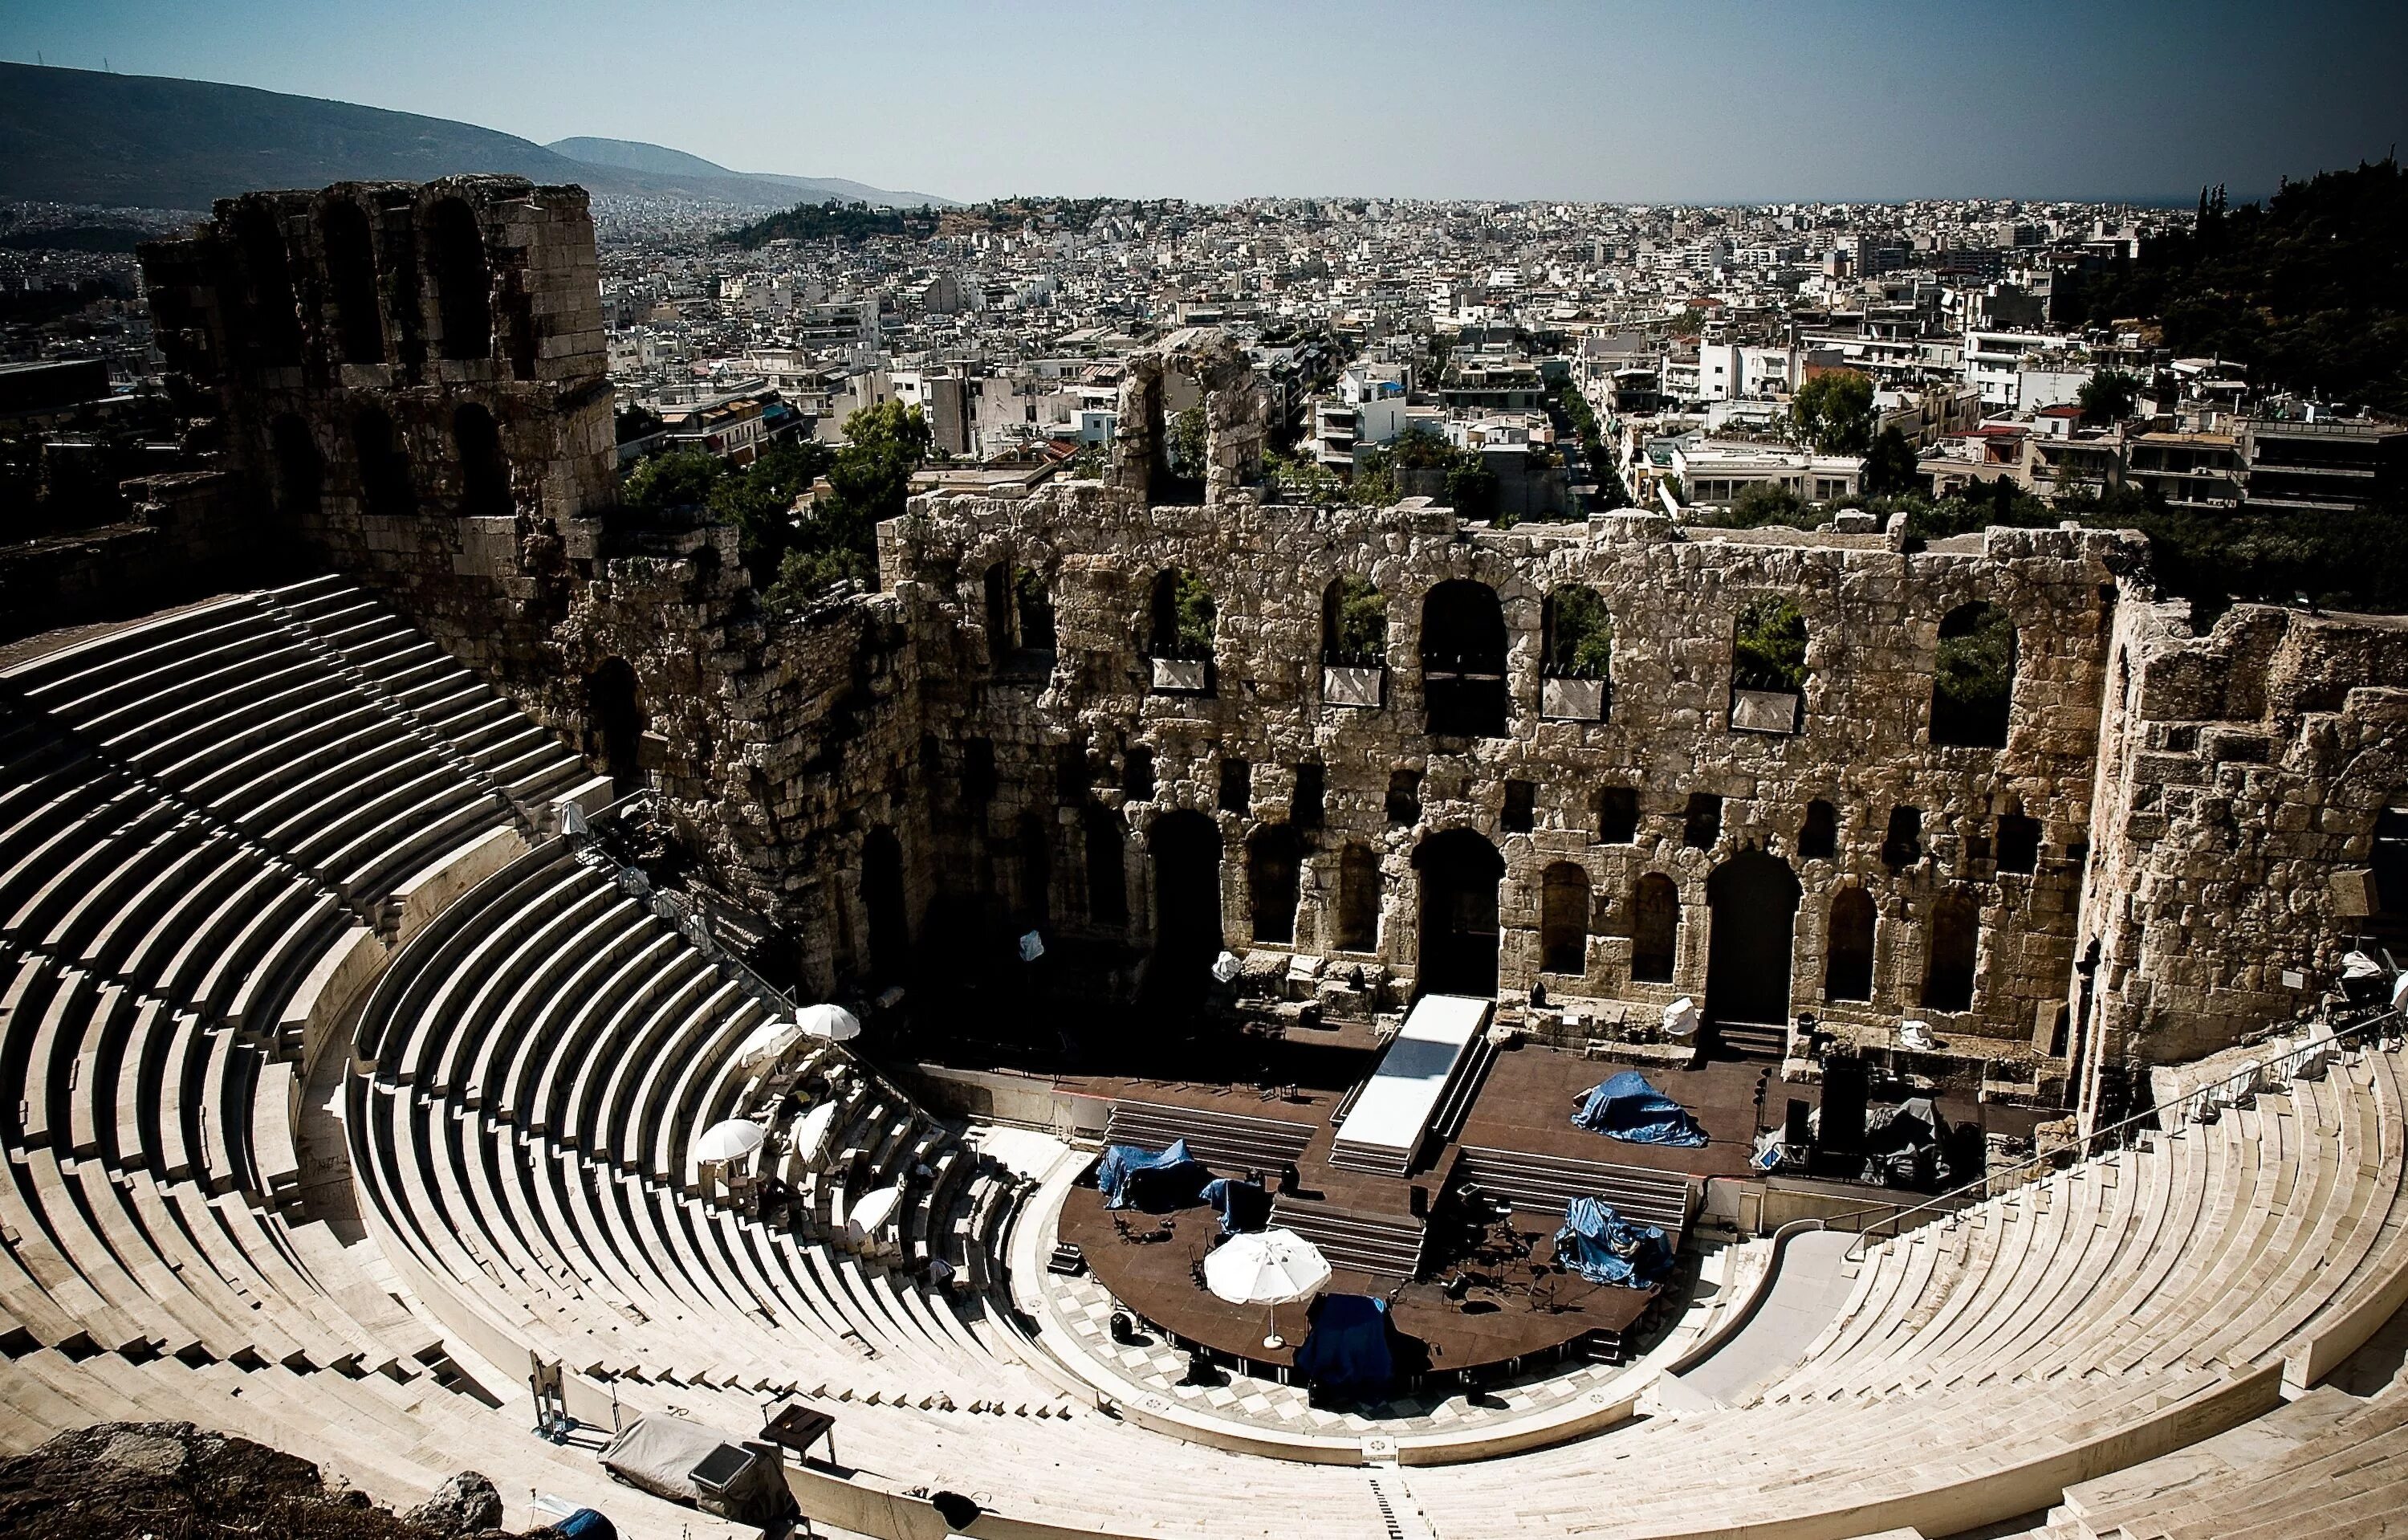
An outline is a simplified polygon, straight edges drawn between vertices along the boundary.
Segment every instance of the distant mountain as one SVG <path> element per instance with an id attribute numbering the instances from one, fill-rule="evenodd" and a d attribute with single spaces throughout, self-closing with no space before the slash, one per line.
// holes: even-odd
<path id="1" fill-rule="evenodd" d="M 571 157 L 521 137 L 447 120 L 217 83 L 0 64 L 0 198 L 204 210 L 217 198 L 263 188 L 310 188 L 343 180 L 422 180 L 476 172 L 517 174 L 543 183 L 579 183 L 597 194 L 657 196 L 734 208 L 781 208 L 810 196 L 917 201 L 917 194 L 888 194 L 848 182 L 745 176 L 660 147 L 624 145 L 666 158 L 660 170 Z"/>
<path id="2" fill-rule="evenodd" d="M 574 137 L 551 142 L 546 148 L 562 155 L 587 163 L 668 177 L 714 177 L 773 183 L 789 190 L 789 195 L 830 197 L 890 208 L 958 207 L 956 201 L 923 193 L 888 191 L 843 179 L 803 178 L 763 172 L 737 172 L 703 158 L 675 149 L 639 141 L 587 137 Z"/>

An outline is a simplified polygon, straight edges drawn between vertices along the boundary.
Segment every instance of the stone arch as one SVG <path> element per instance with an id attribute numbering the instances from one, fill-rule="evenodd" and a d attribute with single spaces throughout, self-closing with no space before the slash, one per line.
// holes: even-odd
<path id="1" fill-rule="evenodd" d="M 1509 635 L 1497 592 L 1485 583 L 1469 580 L 1452 580 L 1436 584 L 1424 598 L 1419 645 L 1428 731 L 1439 736 L 1505 737 L 1509 711 L 1505 673 Z"/>
<path id="2" fill-rule="evenodd" d="M 1260 481 L 1265 425 L 1263 397 L 1249 357 L 1226 332 L 1208 327 L 1177 331 L 1159 347 L 1131 354 L 1124 372 L 1111 479 L 1112 485 L 1149 503 L 1219 502 L 1236 490 Z M 1169 446 L 1177 412 L 1171 401 L 1185 393 L 1171 384 L 1182 380 L 1195 386 L 1202 426 L 1201 465 L 1198 476 L 1175 476 Z"/>
<path id="3" fill-rule="evenodd" d="M 405 518 L 415 514 L 419 503 L 408 456 L 390 416 L 380 408 L 372 405 L 361 407 L 352 419 L 354 453 L 366 513 L 374 517 Z"/>
<path id="4" fill-rule="evenodd" d="M 1087 917 L 1091 925 L 1111 928 L 1125 927 L 1128 917 L 1125 857 L 1125 826 L 1121 816 L 1103 805 L 1090 801 L 1082 810 L 1082 831 L 1086 884 Z"/>
<path id="5" fill-rule="evenodd" d="M 1636 880 L 1631 900 L 1631 978 L 1638 983 L 1670 983 L 1676 974 L 1681 906 L 1677 886 L 1668 874 L 1649 871 Z"/>
<path id="6" fill-rule="evenodd" d="M 1830 900 L 1827 924 L 1825 997 L 1828 1000 L 1867 1000 L 1871 999 L 1875 959 L 1876 907 L 1870 895 L 1861 886 L 1851 885 L 1837 891 Z"/>
<path id="7" fill-rule="evenodd" d="M 1758 849 L 1739 853 L 1715 870 L 1706 885 L 1711 921 L 1705 1009 L 1709 1021 L 1786 1027 L 1789 1015 L 1794 925 L 1801 888 L 1788 862 Z"/>
<path id="8" fill-rule="evenodd" d="M 1586 973 L 1586 947 L 1592 887 L 1587 871 L 1576 862 L 1561 861 L 1549 865 L 1541 875 L 1541 971 L 1568 976 Z"/>
<path id="9" fill-rule="evenodd" d="M 1379 928 L 1383 899 L 1383 880 L 1379 855 L 1365 844 L 1351 842 L 1341 852 L 1339 862 L 1334 950 L 1355 952 L 1376 952 L 1379 943 Z"/>
<path id="10" fill-rule="evenodd" d="M 509 469 L 497 426 L 490 411 L 477 403 L 464 403 L 453 411 L 452 427 L 454 445 L 459 460 L 461 491 L 459 511 L 466 516 L 509 517 L 515 513 Z"/>
<path id="11" fill-rule="evenodd" d="M 1922 1005 L 1934 1012 L 1959 1012 L 1971 1009 L 1978 963 L 1979 905 L 1972 893 L 1957 887 L 1942 894 L 1932 907 Z"/>
<path id="12" fill-rule="evenodd" d="M 612 780 L 614 799 L 632 794 L 643 784 L 638 747 L 645 722 L 638 679 L 630 664 L 624 657 L 609 657 L 585 677 L 585 757 Z"/>
<path id="13" fill-rule="evenodd" d="M 2008 738 L 2011 699 L 2016 663 L 2016 631 L 2007 612 L 1999 605 L 1978 600 L 1952 609 L 1942 622 L 1931 703 L 1930 740 L 1934 745 L 2004 748 Z"/>
<path id="14" fill-rule="evenodd" d="M 321 514 L 324 474 L 323 460 L 308 424 L 297 414 L 285 412 L 272 420 L 269 432 L 276 508 L 287 524 L 306 524 L 315 521 Z"/>
<path id="15" fill-rule="evenodd" d="M 1293 944 L 1303 853 L 1301 839 L 1292 826 L 1281 823 L 1259 826 L 1246 840 L 1246 873 L 1253 941 L 1263 943 Z"/>
<path id="16" fill-rule="evenodd" d="M 1220 885 L 1222 839 L 1218 827 L 1203 813 L 1180 809 L 1154 818 L 1146 831 L 1153 904 L 1153 956 L 1147 966 L 1145 993 L 1173 999 L 1200 997 L 1209 982 L 1209 966 L 1224 945 Z"/>
<path id="17" fill-rule="evenodd" d="M 893 831 L 883 826 L 871 828 L 863 839 L 859 889 L 867 922 L 867 971 L 872 982 L 888 983 L 903 975 L 908 963 L 910 936 L 901 845 Z"/>
<path id="18" fill-rule="evenodd" d="M 1428 836 L 1417 845 L 1413 857 L 1420 889 L 1418 981 L 1421 991 L 1492 997 L 1497 992 L 1500 939 L 1499 886 L 1506 869 L 1503 856 L 1490 841 L 1473 829 L 1455 828 Z"/>
<path id="19" fill-rule="evenodd" d="M 263 367 L 292 367 L 301 362 L 302 335 L 287 246 L 274 211 L 263 203 L 246 200 L 238 206 L 231 226 L 245 281 L 241 287 L 243 322 L 252 361 Z"/>
<path id="20" fill-rule="evenodd" d="M 386 361 L 386 352 L 374 239 L 369 218 L 360 205 L 346 198 L 336 198 L 321 207 L 318 221 L 329 293 L 335 310 L 335 338 L 341 362 L 356 365 L 379 365 Z"/>
<path id="21" fill-rule="evenodd" d="M 488 359 L 493 350 L 492 275 L 481 229 L 475 214 L 464 199 L 451 195 L 436 202 L 429 218 L 429 266 L 436 289 L 441 357 L 451 360 Z"/>

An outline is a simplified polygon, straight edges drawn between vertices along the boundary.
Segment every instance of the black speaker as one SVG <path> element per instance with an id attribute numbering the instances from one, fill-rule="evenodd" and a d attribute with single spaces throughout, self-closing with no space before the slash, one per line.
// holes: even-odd
<path id="1" fill-rule="evenodd" d="M 982 1516 L 983 1510 L 980 1504 L 967 1496 L 947 1490 L 939 1490 L 930 1495 L 930 1503 L 951 1531 L 965 1531 Z"/>
<path id="2" fill-rule="evenodd" d="M 1835 1056 L 1825 1061 L 1818 1145 L 1825 1153 L 1854 1154 L 1862 1151 L 1869 1077 L 1867 1065 L 1859 1058 Z"/>
<path id="3" fill-rule="evenodd" d="M 1793 1150 L 1803 1150 L 1813 1143 L 1810 1104 L 1805 1099 L 1787 1099 L 1783 1139 L 1784 1145 Z"/>

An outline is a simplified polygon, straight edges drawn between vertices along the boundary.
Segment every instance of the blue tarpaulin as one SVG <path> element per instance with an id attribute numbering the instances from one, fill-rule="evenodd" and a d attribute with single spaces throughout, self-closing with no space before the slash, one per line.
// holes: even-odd
<path id="1" fill-rule="evenodd" d="M 1627 1142 L 1676 1146 L 1697 1146 L 1708 1144 L 1707 1135 L 1689 1113 L 1635 1072 L 1622 1072 L 1585 1092 L 1572 1115 L 1574 1126 Z"/>
<path id="2" fill-rule="evenodd" d="M 1322 1295 L 1312 1307 L 1311 1330 L 1294 1356 L 1296 1373 L 1316 1389 L 1346 1395 L 1375 1393 L 1393 1384 L 1397 1368 L 1389 1339 L 1390 1321 L 1385 1302 L 1364 1295 L 1330 1293 Z"/>
<path id="3" fill-rule="evenodd" d="M 1216 1177 L 1203 1186 L 1199 1197 L 1219 1213 L 1222 1231 L 1226 1233 L 1258 1231 L 1267 1223 L 1271 1210 L 1270 1195 L 1258 1184 Z"/>
<path id="4" fill-rule="evenodd" d="M 1580 1197 L 1569 1203 L 1565 1222 L 1555 1237 L 1555 1258 L 1589 1282 L 1641 1288 L 1654 1288 L 1672 1265 L 1672 1252 L 1661 1230 L 1621 1218 L 1612 1208 L 1595 1197 Z"/>
<path id="5" fill-rule="evenodd" d="M 1183 1139 L 1158 1152 L 1133 1145 L 1109 1145 L 1097 1166 L 1096 1180 L 1110 1208 L 1118 1209 L 1134 1205 L 1153 1210 L 1176 1207 L 1194 1202 L 1206 1180 L 1206 1170 L 1192 1159 Z"/>

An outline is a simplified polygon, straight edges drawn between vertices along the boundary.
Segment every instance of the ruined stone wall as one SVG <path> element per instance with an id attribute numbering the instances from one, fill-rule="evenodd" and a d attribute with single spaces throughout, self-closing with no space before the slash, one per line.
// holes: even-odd
<path id="1" fill-rule="evenodd" d="M 2130 1066 L 2177 1062 L 2229 1045 L 2244 1034 L 2285 1020 L 2330 985 L 2342 954 L 2358 935 L 2383 931 L 2385 917 L 2364 914 L 2364 888 L 2351 879 L 2370 867 L 2376 817 L 2408 795 L 2408 619 L 2318 615 L 2260 606 L 2233 608 L 2204 636 L 2193 636 L 2181 605 L 2132 606 L 2116 626 L 2097 792 L 2099 861 L 2084 894 L 2080 926 L 2086 956 L 2096 946 L 2086 1026 L 2086 1104 Z"/>
<path id="2" fill-rule="evenodd" d="M 1504 854 L 1502 986 L 1651 1004 L 1706 992 L 1712 873 L 1743 849 L 1788 860 L 1803 887 L 1793 945 L 1792 1006 L 1870 1026 L 1920 1013 L 1928 912 L 1942 894 L 1961 890 L 1981 906 L 1979 965 L 1972 1008 L 1935 1018 L 1941 1031 L 1982 1037 L 2000 1058 L 2045 1056 L 2073 961 L 2072 911 L 2086 847 L 2096 724 L 2122 538 L 2061 530 L 2002 530 L 1909 554 L 1880 538 L 1765 532 L 1691 541 L 1647 516 L 1607 516 L 1589 527 L 1469 531 L 1443 509 L 1409 505 L 1382 512 L 1257 506 L 1150 508 L 1103 486 L 1073 486 L 1015 503 L 953 498 L 923 502 L 887 533 L 886 580 L 916 598 L 924 712 L 944 743 L 940 798 L 974 741 L 990 744 L 1005 788 L 968 830 L 992 856 L 1033 815 L 1059 832 L 1050 908 L 1076 928 L 1087 825 L 1068 803 L 1092 799 L 1126 822 L 1129 939 L 1146 942 L 1151 901 L 1143 848 L 1152 821 L 1176 808 L 1210 813 L 1222 830 L 1225 935 L 1240 950 L 1253 943 L 1243 851 L 1259 828 L 1286 819 L 1299 763 L 1324 766 L 1326 826 L 1310 839 L 1294 950 L 1330 956 L 1337 861 L 1349 842 L 1378 853 L 1384 889 L 1377 951 L 1354 959 L 1406 982 L 1418 960 L 1415 848 L 1440 830 L 1476 829 Z M 1509 634 L 1510 725 L 1499 739 L 1435 739 L 1426 728 L 1417 640 L 1422 598 L 1446 579 L 1469 579 L 1496 592 Z M 1939 625 L 1948 611 L 1976 599 L 2005 606 L 2020 642 L 2011 740 L 2004 751 L 1931 747 L 1928 727 Z M 1741 605 L 1768 592 L 1795 597 L 1811 627 L 1802 729 L 1792 736 L 1730 730 L 1732 626 Z M 1540 674 L 1542 603 L 1552 588 L 1579 582 L 1604 596 L 1615 624 L 1611 708 L 1603 723 L 1543 720 Z M 1388 598 L 1385 703 L 1369 711 L 1323 701 L 1322 590 L 1344 573 L 1370 579 Z M 1142 647 L 1152 579 L 1169 565 L 1203 575 L 1219 608 L 1210 697 L 1154 690 Z M 1047 677 L 996 677 L 986 632 L 983 573 L 998 562 L 1041 573 L 1051 590 L 1059 644 Z M 1878 906 L 1873 998 L 1858 1003 L 1822 1001 L 1824 918 L 1834 892 L 1862 885 Z M 1595 912 L 1580 973 L 1541 978 L 1538 928 L 1541 871 L 1560 860 L 1587 872 Z M 1681 899 L 1678 962 L 1668 984 L 1631 979 L 1631 896 L 1646 872 L 1669 875 Z M 2032 874 L 2000 873 L 1989 850 L 1997 818 L 2011 812 L 2040 820 L 2043 850 Z M 1634 788 L 1641 817 L 1634 841 L 1599 842 L 1597 793 L 1607 784 Z M 1800 861 L 1795 844 L 1809 802 L 1820 797 L 1837 809 L 1837 851 Z M 1922 810 L 1922 854 L 1894 870 L 1881 858 L 1892 807 Z M 1684 845 L 1684 812 L 1697 792 L 1722 797 L 1721 826 L 1709 849 Z M 1391 824 L 1387 797 L 1396 770 L 1421 772 L 1418 818 Z M 1249 811 L 1222 812 L 1221 759 L 1252 765 Z M 1152 753 L 1154 796 L 1130 801 L 1121 792 L 1131 748 Z M 1529 831 L 1501 828 L 1513 781 L 1533 784 Z"/>

